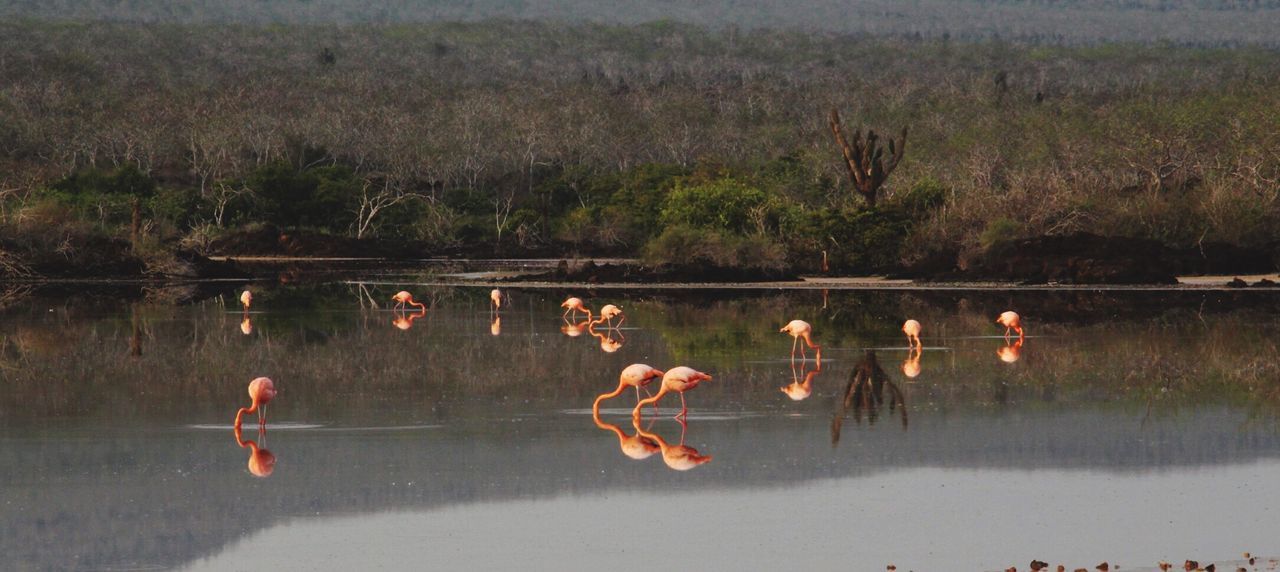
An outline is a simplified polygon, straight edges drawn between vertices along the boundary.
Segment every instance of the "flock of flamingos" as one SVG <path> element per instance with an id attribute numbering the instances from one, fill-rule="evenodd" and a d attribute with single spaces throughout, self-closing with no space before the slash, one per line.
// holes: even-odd
<path id="1" fill-rule="evenodd" d="M 597 426 L 617 433 L 623 453 L 632 458 L 642 459 L 660 451 L 668 466 L 677 470 L 687 470 L 712 459 L 684 445 L 683 433 L 679 445 L 670 445 L 659 436 L 641 429 L 642 409 L 651 405 L 656 415 L 659 403 L 669 392 L 679 394 L 682 408 L 675 418 L 684 427 L 688 410 L 685 393 L 712 379 L 711 375 L 686 366 L 676 366 L 664 371 L 637 362 L 622 369 L 616 389 L 598 396 L 592 406 L 593 417 Z M 234 432 L 238 445 L 251 450 L 249 469 L 253 475 L 263 477 L 270 475 L 274 466 L 274 456 L 255 441 L 242 439 L 242 419 L 245 414 L 257 414 L 260 439 L 266 426 L 266 406 L 277 394 L 273 381 L 266 377 L 257 377 L 248 384 L 251 405 L 238 409 L 234 422 Z M 621 337 L 618 329 L 625 319 L 622 309 L 614 304 L 603 305 L 596 319 L 580 298 L 570 296 L 561 305 L 565 322 L 563 333 L 576 337 L 585 329 L 601 339 L 601 347 L 607 352 L 615 351 L 622 346 L 608 334 L 597 334 L 593 327 L 605 323 L 607 332 L 615 332 Z M 821 369 L 821 346 L 812 340 L 813 330 L 809 323 L 799 319 L 791 321 L 779 330 L 793 337 L 791 356 L 793 363 L 798 350 L 802 360 L 807 360 L 806 347 L 816 352 L 817 370 L 811 372 L 804 385 L 797 383 L 780 389 L 795 401 L 809 396 L 807 380 Z M 621 395 L 629 387 L 634 389 L 637 402 L 631 414 L 636 435 L 628 436 L 620 427 L 601 421 L 599 409 L 602 402 Z M 1005 311 L 995 321 L 1004 326 L 1006 342 L 1013 331 L 1017 333 L 1017 342 L 1000 349 L 998 355 L 1004 362 L 1016 361 L 1025 336 L 1019 315 L 1012 311 Z M 918 320 L 908 319 L 901 328 L 907 338 L 910 356 L 903 366 L 904 375 L 914 378 L 919 374 L 919 358 L 923 347 L 920 337 L 922 326 Z M 402 330 L 412 326 L 412 320 L 425 314 L 426 306 L 414 299 L 411 293 L 401 290 L 390 299 L 396 303 L 392 310 L 406 310 L 410 305 L 420 309 L 416 314 L 399 316 L 392 323 Z M 490 294 L 493 317 L 491 332 L 496 336 L 500 330 L 500 311 L 504 295 L 496 288 Z M 247 335 L 253 331 L 248 315 L 253 295 L 246 289 L 239 298 L 245 313 L 240 329 Z M 642 399 L 639 394 L 655 380 L 661 380 L 658 392 Z M 573 323 L 579 313 L 587 315 L 585 322 Z"/>

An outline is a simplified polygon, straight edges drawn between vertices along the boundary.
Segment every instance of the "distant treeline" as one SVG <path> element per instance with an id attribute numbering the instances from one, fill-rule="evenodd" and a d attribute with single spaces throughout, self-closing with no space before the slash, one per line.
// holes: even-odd
<path id="1" fill-rule="evenodd" d="M 133 204 L 140 204 L 142 235 L 157 243 L 202 247 L 231 228 L 258 223 L 449 245 L 648 255 L 656 260 L 812 268 L 826 250 L 835 269 L 873 270 L 942 250 L 969 254 L 1002 239 L 1080 231 L 1151 238 L 1181 247 L 1216 240 L 1257 247 L 1280 234 L 1280 58 L 1266 48 L 1212 49 L 1124 44 L 1072 47 L 1029 46 L 1000 41 L 883 39 L 778 31 L 715 30 L 666 22 L 633 26 L 512 22 L 286 27 L 0 22 L 0 265 L 19 263 L 25 250 L 76 248 L 76 237 L 95 232 L 120 235 L 134 224 Z M 867 209 L 852 191 L 826 119 L 838 107 L 850 127 L 869 126 L 890 133 L 909 127 L 906 157 L 885 186 L 881 205 Z"/>
<path id="2" fill-rule="evenodd" d="M 180 2 L 165 0 L 0 0 L 0 17 L 164 23 L 327 24 L 375 23 L 380 24 L 483 20 L 491 18 L 568 22 L 589 22 L 631 25 L 666 20 L 712 27 L 793 29 L 850 34 L 962 40 L 1009 39 L 1027 42 L 1065 44 L 1112 42 L 1166 42 L 1197 46 L 1280 45 L 1280 3 L 1275 0 L 891 0 L 453 0 L 187 0 Z"/>

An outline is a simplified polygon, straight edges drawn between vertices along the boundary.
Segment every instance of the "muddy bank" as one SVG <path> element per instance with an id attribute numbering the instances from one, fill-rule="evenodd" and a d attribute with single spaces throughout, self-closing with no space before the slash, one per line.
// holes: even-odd
<path id="1" fill-rule="evenodd" d="M 980 254 L 965 261 L 957 252 L 937 252 L 894 275 L 924 281 L 1003 281 L 1027 284 L 1176 284 L 1178 275 L 1260 274 L 1275 271 L 1275 248 L 1247 248 L 1221 243 L 1208 243 L 1192 248 L 1176 249 L 1154 240 L 1099 236 L 1088 233 L 1076 233 L 1071 235 L 1038 237 L 997 243 Z"/>
<path id="2" fill-rule="evenodd" d="M 214 260 L 190 250 L 150 250 L 138 253 L 127 240 L 107 237 L 91 237 L 77 242 L 67 242 L 56 248 L 32 248 L 13 243 L 0 243 L 0 253 L 6 263 L 0 265 L 0 281 L 41 280 L 175 280 L 246 279 L 250 276 L 234 263 Z"/>
<path id="3" fill-rule="evenodd" d="M 672 265 L 648 266 L 637 264 L 609 264 L 597 265 L 593 260 L 573 266 L 565 260 L 561 260 L 558 267 L 551 271 L 524 275 L 507 279 L 507 281 L 538 281 L 588 283 L 624 283 L 647 284 L 679 282 L 684 283 L 745 282 L 793 281 L 799 279 L 798 275 L 783 271 L 768 271 L 756 269 L 728 268 L 709 266 L 685 267 Z"/>

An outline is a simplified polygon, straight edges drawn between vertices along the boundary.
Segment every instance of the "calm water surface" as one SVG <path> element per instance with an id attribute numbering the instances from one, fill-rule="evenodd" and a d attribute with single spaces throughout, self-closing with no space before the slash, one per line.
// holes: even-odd
<path id="1" fill-rule="evenodd" d="M 615 302 L 627 312 L 623 327 L 606 335 L 561 320 L 562 290 L 515 290 L 496 324 L 487 306 L 488 289 L 416 289 L 433 307 L 421 317 L 387 310 L 394 287 L 327 286 L 257 288 L 247 324 L 231 295 L 176 306 L 162 290 L 131 301 L 29 295 L 0 310 L 0 456 L 0 554 L 16 569 L 386 569 L 419 568 L 810 569 L 993 570 L 1038 559 L 1088 567 L 1105 560 L 1141 570 L 1161 560 L 1236 560 L 1242 552 L 1280 554 L 1280 358 L 1277 302 L 1263 293 L 917 292 L 578 292 L 592 307 Z M 620 369 L 636 361 L 662 368 L 686 364 L 715 376 L 688 394 L 688 424 L 676 422 L 677 395 L 633 425 L 630 389 L 591 415 L 592 400 L 617 385 Z M 269 407 L 265 434 L 248 424 L 238 440 L 230 425 L 251 378 L 270 375 L 281 392 Z M 793 317 L 813 322 L 823 361 L 790 361 L 791 338 L 777 330 Z M 1008 307 L 1023 312 L 1030 335 L 1022 346 L 1006 345 L 992 319 Z M 923 321 L 925 350 L 913 360 L 898 329 L 906 316 Z"/>

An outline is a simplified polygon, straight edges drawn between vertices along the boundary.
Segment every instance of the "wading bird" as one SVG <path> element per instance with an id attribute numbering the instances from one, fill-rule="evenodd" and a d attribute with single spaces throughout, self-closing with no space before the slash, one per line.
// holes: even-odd
<path id="1" fill-rule="evenodd" d="M 237 424 L 234 428 L 234 434 L 237 444 L 242 448 L 249 448 L 251 452 L 247 465 L 248 470 L 253 476 L 263 478 L 269 477 L 273 473 L 276 458 L 271 451 L 259 446 L 257 441 L 242 439 L 241 427 Z M 265 429 L 259 427 L 259 439 L 265 444 Z"/>
<path id="2" fill-rule="evenodd" d="M 661 451 L 664 463 L 671 469 L 679 471 L 686 471 L 711 461 L 713 456 L 700 454 L 697 449 L 684 445 L 687 424 L 682 420 L 680 422 L 682 429 L 680 441 L 678 445 L 670 445 L 659 435 L 647 432 L 640 428 L 639 419 L 635 418 L 632 422 L 638 436 L 650 439 L 657 444 Z"/>
<path id="3" fill-rule="evenodd" d="M 579 312 L 584 312 L 587 316 L 587 320 L 590 321 L 592 316 L 590 309 L 586 308 L 582 300 L 576 297 L 568 297 L 560 306 L 567 309 L 562 316 L 567 319 L 570 313 L 573 312 L 573 316 L 576 320 L 576 314 Z"/>
<path id="4" fill-rule="evenodd" d="M 615 327 L 612 323 L 612 318 L 619 317 L 620 319 L 618 326 L 619 328 L 625 319 L 621 308 L 612 304 L 609 304 L 602 307 L 598 319 L 593 322 L 593 325 L 603 322 L 607 322 L 609 328 L 613 328 Z"/>
<path id="5" fill-rule="evenodd" d="M 239 299 L 242 305 L 244 313 L 248 314 L 252 301 L 252 295 L 250 291 L 246 290 L 242 292 L 242 293 Z"/>
<path id="6" fill-rule="evenodd" d="M 492 305 L 492 309 L 495 311 L 500 310 L 502 301 L 502 293 L 499 289 L 495 289 L 491 290 L 490 298 Z"/>
<path id="7" fill-rule="evenodd" d="M 598 415 L 600 402 L 620 395 L 628 387 L 633 387 L 638 401 L 641 388 L 645 387 L 655 379 L 662 379 L 664 372 L 645 364 L 636 363 L 625 367 L 619 376 L 619 384 L 614 391 L 598 395 L 593 405 L 593 411 Z M 655 403 L 655 412 L 657 407 Z"/>
<path id="8" fill-rule="evenodd" d="M 921 326 L 920 322 L 913 319 L 908 319 L 903 325 L 902 330 L 907 336 L 909 348 L 912 347 L 922 347 L 922 344 L 920 340 Z"/>
<path id="9" fill-rule="evenodd" d="M 1010 330 L 1016 331 L 1020 340 L 1024 338 L 1024 332 L 1021 324 L 1020 317 L 1016 312 L 1010 311 L 1005 311 L 996 319 L 996 323 L 1006 326 L 1005 338 L 1008 339 Z"/>
<path id="10" fill-rule="evenodd" d="M 276 393 L 272 380 L 266 377 L 257 377 L 249 383 L 248 392 L 252 402 L 249 408 L 239 408 L 234 423 L 235 428 L 240 428 L 243 414 L 258 412 L 259 426 L 264 426 L 266 417 L 265 406 L 275 397 Z"/>
<path id="11" fill-rule="evenodd" d="M 414 300 L 412 294 L 407 291 L 400 291 L 393 296 L 391 299 L 397 303 L 392 309 L 405 309 L 409 305 L 416 306 L 425 311 L 425 305 Z"/>
<path id="12" fill-rule="evenodd" d="M 682 406 L 681 412 L 675 418 L 684 418 L 687 413 L 687 405 L 683 393 L 696 387 L 703 381 L 712 381 L 712 376 L 684 366 L 679 366 L 668 370 L 663 376 L 660 390 L 657 394 L 638 402 L 633 412 L 633 417 L 638 420 L 643 406 L 652 404 L 656 405 L 668 393 L 674 391 L 680 395 Z"/>
<path id="13" fill-rule="evenodd" d="M 789 334 L 793 337 L 792 358 L 794 357 L 798 343 L 802 337 L 809 348 L 817 350 L 817 358 L 820 363 L 821 359 L 821 347 L 813 342 L 811 338 L 812 329 L 809 323 L 801 320 L 793 320 L 779 330 Z M 804 352 L 804 347 L 800 346 L 800 352 L 803 359 L 807 359 Z"/>

